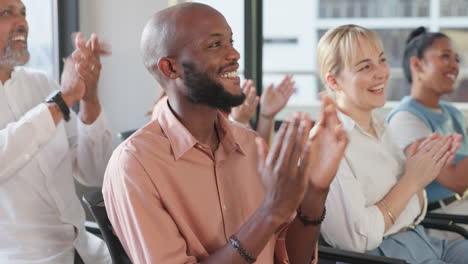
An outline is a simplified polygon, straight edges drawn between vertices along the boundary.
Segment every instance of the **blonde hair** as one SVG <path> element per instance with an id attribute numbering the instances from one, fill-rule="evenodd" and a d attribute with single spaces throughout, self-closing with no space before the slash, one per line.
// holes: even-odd
<path id="1" fill-rule="evenodd" d="M 355 60 L 360 48 L 359 41 L 363 38 L 369 41 L 371 45 L 377 50 L 383 51 L 383 46 L 381 41 L 377 35 L 372 31 L 360 26 L 350 24 L 337 27 L 329 30 L 323 35 L 318 44 L 317 55 L 317 59 L 319 75 L 322 81 L 322 82 L 329 92 L 333 91 L 328 87 L 325 76 L 329 73 L 336 77 L 340 74 L 344 67 L 349 66 L 351 62 Z"/>

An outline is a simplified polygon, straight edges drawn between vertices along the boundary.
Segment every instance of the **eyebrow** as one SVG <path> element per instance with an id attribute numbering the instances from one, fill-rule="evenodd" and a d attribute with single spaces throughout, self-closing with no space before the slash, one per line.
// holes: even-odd
<path id="1" fill-rule="evenodd" d="M 355 66 L 357 66 L 362 63 L 367 62 L 371 61 L 369 60 L 371 59 L 364 59 L 355 64 Z M 381 52 L 379 55 L 380 58 L 383 54 L 384 56 L 384 52 Z"/>
<path id="2" fill-rule="evenodd" d="M 221 37 L 224 35 L 220 33 L 214 33 L 209 35 L 211 36 L 209 37 Z"/>
<path id="3" fill-rule="evenodd" d="M 17 7 L 21 10 L 24 11 L 26 10 L 26 7 L 24 5 L 20 5 L 16 6 L 16 5 L 11 4 L 2 8 L 7 9 L 13 9 Z"/>
<path id="4" fill-rule="evenodd" d="M 225 35 L 221 33 L 213 33 L 208 36 L 210 37 L 222 37 Z M 232 31 L 230 34 L 231 38 L 233 35 Z"/>

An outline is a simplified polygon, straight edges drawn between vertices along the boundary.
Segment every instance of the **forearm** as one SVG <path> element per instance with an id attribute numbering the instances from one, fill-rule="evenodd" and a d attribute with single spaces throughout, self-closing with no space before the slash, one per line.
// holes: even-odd
<path id="1" fill-rule="evenodd" d="M 286 244 L 289 258 L 291 263 L 311 263 L 315 253 L 318 239 L 320 232 L 320 225 L 309 225 L 305 226 L 297 216 L 291 224 L 290 224 L 286 238 Z M 310 219 L 320 219 L 324 211 L 326 198 L 328 192 L 320 192 L 308 192 L 305 197 L 301 205 L 301 214 Z"/>
<path id="2" fill-rule="evenodd" d="M 260 114 L 259 117 L 256 130 L 259 135 L 269 144 L 274 124 L 274 116 L 270 117 Z"/>
<path id="3" fill-rule="evenodd" d="M 396 220 L 407 206 L 412 196 L 423 189 L 416 187 L 417 185 L 412 182 L 404 175 L 403 176 L 384 197 L 383 199 L 376 203 L 376 205 L 379 209 L 384 217 L 385 225 L 385 231 L 391 228 Z"/>
<path id="4" fill-rule="evenodd" d="M 457 163 L 453 163 L 445 167 L 440 174 L 436 179 L 436 181 L 445 187 L 457 193 L 462 194 L 468 189 L 468 158 L 465 158 Z"/>
<path id="5" fill-rule="evenodd" d="M 240 229 L 235 235 L 239 241 L 241 245 L 252 257 L 257 258 L 258 256 L 278 229 L 281 223 L 271 215 L 265 207 L 261 206 Z M 247 263 L 235 248 L 228 242 L 228 243 L 200 263 L 207 264 L 224 263 L 228 264 Z"/>
<path id="6" fill-rule="evenodd" d="M 92 124 L 98 117 L 101 111 L 101 106 L 99 100 L 97 96 L 96 96 L 91 99 L 87 100 L 81 100 L 80 103 L 80 109 L 79 116 L 81 121 L 85 124 Z"/>

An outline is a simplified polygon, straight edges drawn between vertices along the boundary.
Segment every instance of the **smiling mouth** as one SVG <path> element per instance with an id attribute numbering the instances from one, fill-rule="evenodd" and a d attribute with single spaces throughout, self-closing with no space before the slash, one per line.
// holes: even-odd
<path id="1" fill-rule="evenodd" d="M 27 39 L 25 35 L 17 35 L 11 38 L 11 42 L 14 43 L 21 45 L 24 45 L 25 46 L 27 42 Z"/>
<path id="2" fill-rule="evenodd" d="M 456 77 L 456 75 L 454 74 L 446 74 L 445 76 L 453 81 L 455 81 Z"/>
<path id="3" fill-rule="evenodd" d="M 233 72 L 228 72 L 221 74 L 221 77 L 224 78 L 230 79 L 237 78 L 238 76 L 238 75 L 237 71 L 231 71 Z"/>
<path id="4" fill-rule="evenodd" d="M 368 89 L 369 92 L 378 94 L 382 93 L 385 87 L 385 85 L 383 84 L 376 86 Z"/>

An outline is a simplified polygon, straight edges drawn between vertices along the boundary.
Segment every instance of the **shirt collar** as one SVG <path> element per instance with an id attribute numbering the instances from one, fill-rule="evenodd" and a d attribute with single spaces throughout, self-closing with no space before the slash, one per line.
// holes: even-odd
<path id="1" fill-rule="evenodd" d="M 368 134 L 365 130 L 360 127 L 353 119 L 342 112 L 338 110 L 337 111 L 337 115 L 343 126 L 343 129 L 348 132 L 354 129 L 355 128 L 357 128 L 361 133 Z M 371 119 L 372 125 L 376 131 L 379 138 L 381 136 L 385 130 L 385 123 L 383 118 L 379 114 L 374 111 L 372 111 L 371 115 Z"/>
<path id="2" fill-rule="evenodd" d="M 167 97 L 162 99 L 161 99 L 155 109 L 158 122 L 168 139 L 169 143 L 171 146 L 174 157 L 177 160 L 189 150 L 199 143 L 199 142 L 181 122 L 177 118 L 169 107 Z M 245 153 L 239 144 L 232 130 L 232 125 L 218 110 L 216 125 L 215 123 L 220 139 L 220 145 L 222 145 L 227 154 L 236 150 L 245 156 Z"/>

